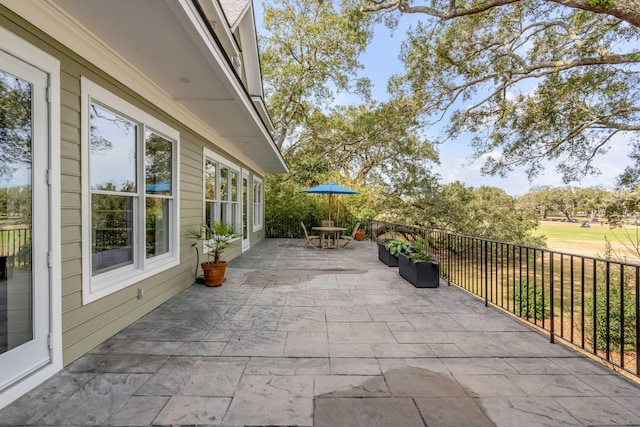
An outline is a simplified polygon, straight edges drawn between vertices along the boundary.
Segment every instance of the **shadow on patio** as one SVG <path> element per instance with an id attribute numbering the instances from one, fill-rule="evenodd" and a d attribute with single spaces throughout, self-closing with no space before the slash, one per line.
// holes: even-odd
<path id="1" fill-rule="evenodd" d="M 397 268 L 389 268 L 377 260 L 377 247 L 369 242 L 355 242 L 346 250 L 301 249 L 305 240 L 267 239 L 230 263 L 225 284 L 220 289 L 194 285 L 81 358 L 47 382 L 0 412 L 0 425 L 166 425 L 187 424 L 336 426 L 640 425 L 640 386 L 560 344 L 550 344 L 545 336 L 443 281 L 438 289 L 416 289 L 398 275 Z"/>

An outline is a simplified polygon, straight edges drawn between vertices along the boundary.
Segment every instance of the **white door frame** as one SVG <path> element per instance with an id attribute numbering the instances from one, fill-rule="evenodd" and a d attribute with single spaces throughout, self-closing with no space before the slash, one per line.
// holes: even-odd
<path id="1" fill-rule="evenodd" d="M 60 61 L 0 26 L 0 50 L 27 64 L 44 72 L 48 79 L 47 99 L 41 100 L 47 103 L 48 123 L 45 129 L 34 129 L 34 133 L 44 133 L 48 142 L 48 157 L 42 164 L 48 164 L 48 171 L 41 175 L 44 182 L 35 182 L 31 185 L 40 187 L 48 199 L 49 211 L 47 227 L 49 247 L 47 252 L 49 268 L 43 267 L 36 273 L 43 277 L 48 277 L 49 289 L 49 321 L 50 361 L 29 375 L 0 391 L 0 409 L 43 382 L 63 367 L 62 352 L 61 272 L 60 201 Z"/>

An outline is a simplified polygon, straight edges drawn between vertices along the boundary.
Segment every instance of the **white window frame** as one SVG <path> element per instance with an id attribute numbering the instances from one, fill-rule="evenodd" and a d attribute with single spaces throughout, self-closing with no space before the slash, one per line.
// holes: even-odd
<path id="1" fill-rule="evenodd" d="M 241 179 L 242 175 L 242 168 L 238 165 L 234 163 L 205 147 L 203 151 L 203 223 L 206 219 L 207 200 L 213 199 L 206 199 L 206 175 L 205 168 L 207 160 L 212 161 L 216 164 L 216 175 L 215 180 L 216 186 L 214 189 L 216 207 L 214 217 L 217 221 L 219 219 L 223 203 L 227 210 L 227 218 L 231 218 L 232 209 L 232 205 L 236 204 L 236 215 L 233 219 L 239 230 L 242 225 L 242 219 L 240 205 L 240 199 L 242 195 Z M 220 187 L 220 170 L 223 167 L 228 169 L 227 184 L 229 188 L 228 193 L 228 200 L 221 200 Z M 231 198 L 231 172 L 237 172 L 237 197 L 235 203 Z M 233 241 L 241 239 L 241 236 L 232 240 Z M 204 249 L 206 252 L 206 244 Z"/>
<path id="2" fill-rule="evenodd" d="M 262 179 L 255 176 L 253 178 L 252 192 L 253 208 L 253 231 L 255 232 L 260 230 L 263 228 L 264 216 L 264 185 Z M 256 199 L 256 184 L 258 184 L 260 188 L 260 193 Z"/>
<path id="3" fill-rule="evenodd" d="M 180 135 L 178 131 L 88 79 L 82 75 L 81 80 L 81 120 L 82 174 L 83 178 L 82 193 L 82 236 L 83 304 L 87 304 L 126 288 L 140 281 L 179 265 L 179 186 L 179 149 Z M 95 103 L 106 109 L 123 116 L 138 126 L 137 150 L 138 154 L 136 161 L 138 186 L 136 196 L 138 213 L 134 217 L 134 256 L 133 263 L 95 276 L 92 275 L 92 247 L 90 161 L 90 103 Z M 169 216 L 169 249 L 168 253 L 149 258 L 145 257 L 145 203 L 146 203 L 144 166 L 145 156 L 145 130 L 150 130 L 172 141 L 172 201 Z"/>

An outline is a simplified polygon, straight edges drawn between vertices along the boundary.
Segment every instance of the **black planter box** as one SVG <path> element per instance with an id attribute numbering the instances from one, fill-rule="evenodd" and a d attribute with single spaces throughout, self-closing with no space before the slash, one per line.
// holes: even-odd
<path id="1" fill-rule="evenodd" d="M 404 254 L 400 254 L 399 259 L 399 274 L 417 288 L 435 288 L 439 286 L 439 263 L 434 261 L 426 261 L 416 262 L 409 258 Z"/>
<path id="2" fill-rule="evenodd" d="M 384 244 L 378 243 L 378 255 L 380 260 L 385 264 L 390 267 L 396 267 L 399 265 L 398 258 L 390 254 L 389 250 L 385 246 Z"/>

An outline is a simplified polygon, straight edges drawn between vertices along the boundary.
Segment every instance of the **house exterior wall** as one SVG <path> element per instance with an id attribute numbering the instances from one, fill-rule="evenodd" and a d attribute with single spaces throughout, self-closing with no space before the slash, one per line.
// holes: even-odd
<path id="1" fill-rule="evenodd" d="M 206 147 L 232 162 L 246 168 L 240 160 L 228 156 L 217 148 L 216 142 L 206 140 L 147 101 L 142 94 L 137 94 L 7 9 L 0 5 L 0 25 L 61 61 L 61 86 L 60 90 L 61 108 L 60 183 L 61 224 L 52 224 L 61 230 L 61 245 L 58 249 L 61 255 L 62 309 L 62 334 L 63 364 L 68 364 L 156 307 L 194 283 L 192 275 L 196 261 L 195 252 L 187 235 L 187 229 L 203 222 L 203 148 Z M 81 75 L 85 77 L 150 115 L 179 131 L 179 197 L 180 202 L 179 219 L 180 223 L 179 238 L 180 264 L 160 274 L 146 279 L 88 304 L 83 304 L 82 291 L 82 185 L 83 179 L 81 158 Z M 250 223 L 251 246 L 264 239 L 264 229 L 254 231 Z M 242 253 L 239 240 L 225 255 L 225 259 L 230 260 Z M 144 288 L 144 298 L 138 299 L 138 288 Z M 264 178 L 250 169 L 250 182 L 256 176 Z M 249 221 L 253 219 L 252 204 L 249 203 Z"/>

